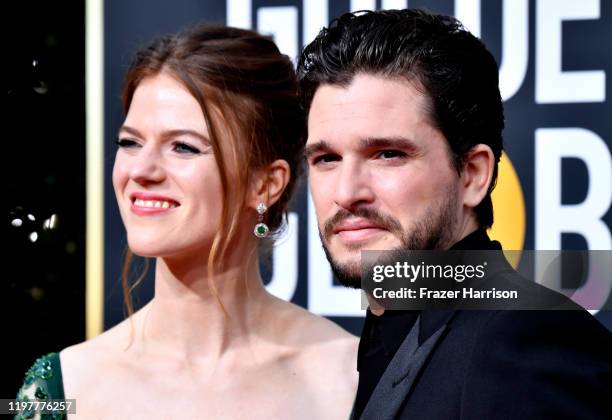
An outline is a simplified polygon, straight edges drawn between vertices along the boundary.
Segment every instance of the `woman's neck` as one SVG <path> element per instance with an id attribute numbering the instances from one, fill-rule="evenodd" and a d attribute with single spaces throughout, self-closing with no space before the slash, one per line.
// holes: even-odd
<path id="1" fill-rule="evenodd" d="M 136 322 L 135 342 L 142 351 L 148 353 L 161 353 L 197 363 L 199 359 L 219 359 L 232 353 L 232 350 L 250 348 L 253 334 L 266 324 L 261 320 L 274 298 L 265 289 L 259 273 L 257 256 L 255 252 L 250 258 L 226 258 L 226 266 L 209 277 L 207 271 L 207 257 L 198 257 L 190 259 L 157 258 L 155 274 L 155 297 L 139 314 L 140 322 Z"/>

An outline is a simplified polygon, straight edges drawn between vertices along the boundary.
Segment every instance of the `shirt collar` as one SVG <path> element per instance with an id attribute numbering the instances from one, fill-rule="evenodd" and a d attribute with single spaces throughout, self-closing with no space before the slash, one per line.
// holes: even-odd
<path id="1" fill-rule="evenodd" d="M 365 348 L 372 344 L 370 340 L 380 340 L 387 354 L 391 355 L 395 353 L 414 324 L 421 311 L 417 310 L 387 310 L 380 316 L 373 315 L 368 307 L 366 314 L 366 318 L 364 324 L 364 332 L 367 330 L 373 336 L 368 336 L 365 341 L 363 336 L 360 344 L 358 360 L 363 358 L 363 353 L 368 350 Z M 450 250 L 500 250 L 501 246 L 499 242 L 490 240 L 484 228 L 479 228 L 469 234 L 453 245 Z"/>
<path id="2" fill-rule="evenodd" d="M 453 245 L 450 249 L 453 250 L 498 250 L 502 249 L 500 242 L 490 240 L 484 228 L 478 228 Z"/>

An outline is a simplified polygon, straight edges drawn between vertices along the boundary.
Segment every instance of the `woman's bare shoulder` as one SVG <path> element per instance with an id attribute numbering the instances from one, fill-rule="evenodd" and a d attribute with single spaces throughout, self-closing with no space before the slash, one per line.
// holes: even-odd
<path id="1" fill-rule="evenodd" d="M 299 351 L 305 359 L 311 360 L 324 357 L 320 360 L 341 365 L 345 365 L 350 369 L 356 368 L 357 351 L 359 339 L 334 322 L 291 303 L 283 301 L 277 306 L 275 320 L 278 333 L 285 336 L 285 342 Z"/>
<path id="2" fill-rule="evenodd" d="M 125 320 L 97 336 L 83 342 L 65 348 L 59 354 L 65 393 L 74 397 L 80 390 L 87 389 L 99 383 L 102 376 L 111 374 L 121 368 L 124 350 L 129 342 L 130 326 L 130 320 Z"/>
<path id="3" fill-rule="evenodd" d="M 276 298 L 275 303 L 272 307 L 271 313 L 277 327 L 283 331 L 286 331 L 293 338 L 299 340 L 314 340 L 335 341 L 339 340 L 352 341 L 357 338 L 332 321 L 321 316 L 315 314 L 295 304 Z"/>
<path id="4" fill-rule="evenodd" d="M 80 343 L 68 347 L 60 351 L 61 361 L 79 360 L 93 356 L 100 356 L 108 353 L 118 348 L 122 342 L 129 338 L 128 334 L 129 320 L 125 320 L 113 327 L 92 338 Z"/>
<path id="5" fill-rule="evenodd" d="M 141 328 L 146 319 L 150 305 L 146 305 L 136 312 L 130 317 L 120 322 L 114 326 L 96 336 L 85 341 L 68 347 L 59 352 L 62 364 L 66 363 L 87 361 L 94 357 L 98 360 L 103 361 L 109 359 L 115 359 L 124 354 L 126 348 L 133 348 L 130 346 L 133 340 L 135 332 Z"/>
<path id="6" fill-rule="evenodd" d="M 300 307 L 288 303 L 280 312 L 288 311 L 290 321 L 286 327 L 289 332 L 289 340 L 297 356 L 294 360 L 296 370 L 302 373 L 304 381 L 310 392 L 316 396 L 316 405 L 325 408 L 324 412 L 335 413 L 343 413 L 337 418 L 347 417 L 353 403 L 358 381 L 357 362 L 357 356 L 359 339 L 332 321 L 312 313 Z"/>

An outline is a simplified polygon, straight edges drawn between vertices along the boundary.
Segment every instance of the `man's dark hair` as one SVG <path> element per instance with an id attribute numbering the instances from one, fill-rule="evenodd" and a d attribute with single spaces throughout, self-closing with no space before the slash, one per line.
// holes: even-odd
<path id="1" fill-rule="evenodd" d="M 490 194 L 495 185 L 499 161 L 503 147 L 502 132 L 504 125 L 503 107 L 498 85 L 498 69 L 496 61 L 481 41 L 463 28 L 461 23 L 453 17 L 431 14 L 421 10 L 408 9 L 370 12 L 347 13 L 334 20 L 303 50 L 298 63 L 298 75 L 304 108 L 308 113 L 314 94 L 321 83 L 348 87 L 356 74 L 363 73 L 393 78 L 398 77 L 412 82 L 414 87 L 423 93 L 427 101 L 426 112 L 432 124 L 440 130 L 448 142 L 456 171 L 461 172 L 467 153 L 477 144 L 486 144 L 492 149 L 495 159 L 493 178 L 487 194 L 475 210 L 477 221 L 481 227 L 490 227 L 493 222 L 493 212 Z"/>

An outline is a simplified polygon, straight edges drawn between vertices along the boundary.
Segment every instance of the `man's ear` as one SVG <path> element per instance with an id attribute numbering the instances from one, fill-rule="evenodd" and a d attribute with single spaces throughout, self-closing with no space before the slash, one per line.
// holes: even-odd
<path id="1" fill-rule="evenodd" d="M 465 159 L 461 175 L 463 191 L 463 205 L 472 208 L 476 207 L 483 199 L 486 195 L 493 176 L 493 171 L 495 159 L 491 148 L 484 144 L 476 144 L 468 153 Z"/>
<path id="2" fill-rule="evenodd" d="M 264 203 L 268 208 L 278 201 L 290 180 L 291 173 L 289 165 L 285 160 L 278 159 L 266 167 L 257 171 L 253 176 L 253 189 L 250 195 L 247 203 L 248 207 L 255 209 L 259 203 Z"/>

